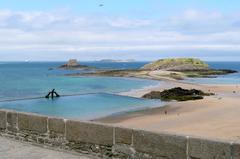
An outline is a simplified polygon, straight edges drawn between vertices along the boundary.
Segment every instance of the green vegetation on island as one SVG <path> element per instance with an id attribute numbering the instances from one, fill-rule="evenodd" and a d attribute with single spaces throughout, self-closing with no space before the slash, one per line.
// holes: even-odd
<path id="1" fill-rule="evenodd" d="M 196 100 L 203 99 L 205 95 L 206 96 L 215 95 L 212 93 L 206 93 L 200 90 L 193 89 L 187 90 L 189 89 L 184 89 L 180 87 L 175 87 L 177 88 L 174 88 L 162 91 L 163 92 L 157 91 L 153 91 L 144 95 L 143 94 L 143 98 L 150 99 L 160 99 L 164 101 L 173 101 L 171 100 L 181 101 Z"/>
<path id="2" fill-rule="evenodd" d="M 199 59 L 189 58 L 168 58 L 166 59 L 161 59 L 156 61 L 149 64 L 147 64 L 140 69 L 149 70 L 158 70 L 175 71 L 180 71 L 180 72 L 184 71 L 188 71 L 205 70 L 209 70 L 209 65 Z"/>
<path id="3" fill-rule="evenodd" d="M 166 58 L 168 59 L 164 59 L 158 60 L 149 64 L 147 64 L 140 69 L 154 71 L 161 70 L 170 71 L 174 71 L 176 76 L 178 73 L 179 72 L 183 74 L 181 75 L 187 76 L 185 77 L 198 78 L 202 77 L 207 78 L 214 77 L 218 75 L 224 75 L 234 73 L 238 72 L 237 71 L 224 69 L 211 69 L 208 64 L 204 62 L 199 59 L 191 58 Z"/>

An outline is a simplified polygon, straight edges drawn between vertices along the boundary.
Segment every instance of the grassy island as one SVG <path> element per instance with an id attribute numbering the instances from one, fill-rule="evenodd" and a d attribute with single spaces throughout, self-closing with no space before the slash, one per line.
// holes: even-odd
<path id="1" fill-rule="evenodd" d="M 205 70 L 209 70 L 209 65 L 199 59 L 189 58 L 168 58 L 166 59 L 161 59 L 146 65 L 141 68 L 141 69 L 148 70 L 159 70 L 176 71 L 188 71 Z"/>

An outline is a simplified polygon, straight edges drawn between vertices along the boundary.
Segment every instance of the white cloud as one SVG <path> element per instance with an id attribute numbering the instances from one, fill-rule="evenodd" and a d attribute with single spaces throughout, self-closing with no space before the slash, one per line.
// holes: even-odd
<path id="1" fill-rule="evenodd" d="M 0 13 L 0 55 L 4 52 L 14 52 L 20 56 L 22 52 L 41 51 L 44 56 L 44 52 L 50 53 L 53 52 L 65 52 L 66 56 L 70 52 L 94 52 L 129 51 L 156 51 L 185 51 L 183 50 L 196 51 L 200 50 L 207 51 L 236 51 L 240 51 L 240 28 L 235 26 L 240 20 L 238 16 L 230 15 L 224 15 L 218 12 L 202 12 L 195 10 L 188 10 L 177 16 L 164 19 L 145 19 L 137 18 L 133 19 L 120 17 L 102 16 L 80 16 L 72 15 L 65 11 L 53 12 L 42 12 L 38 11 L 32 12 L 15 12 L 8 10 L 2 10 Z"/>
<path id="2" fill-rule="evenodd" d="M 223 15 L 219 12 L 203 12 L 198 10 L 190 9 L 183 12 L 184 13 L 177 17 L 176 16 L 177 20 L 179 17 L 179 20 L 194 21 L 207 21 L 212 20 L 217 21 L 215 20 L 223 18 Z"/>
<path id="3" fill-rule="evenodd" d="M 118 18 L 114 20 L 112 19 L 108 20 L 108 24 L 109 22 L 110 26 L 114 27 L 125 28 L 130 28 L 143 27 L 151 25 L 152 22 L 149 20 L 137 20 L 139 19 L 133 20 L 122 18 Z"/>

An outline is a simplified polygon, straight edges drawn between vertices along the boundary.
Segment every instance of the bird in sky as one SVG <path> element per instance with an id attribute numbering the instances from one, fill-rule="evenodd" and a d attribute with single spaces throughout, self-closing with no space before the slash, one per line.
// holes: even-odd
<path id="1" fill-rule="evenodd" d="M 103 7 L 105 5 L 103 4 L 99 4 L 99 7 Z"/>

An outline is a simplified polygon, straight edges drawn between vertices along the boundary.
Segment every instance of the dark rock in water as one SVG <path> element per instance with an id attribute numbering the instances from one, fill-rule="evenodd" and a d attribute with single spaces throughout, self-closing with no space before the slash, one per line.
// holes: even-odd
<path id="1" fill-rule="evenodd" d="M 65 64 L 59 67 L 59 68 L 66 69 L 88 69 L 93 68 L 85 65 L 83 65 L 79 64 L 76 59 L 71 59 L 68 61 L 69 62 Z"/>
<path id="2" fill-rule="evenodd" d="M 239 72 L 235 70 L 223 69 L 218 69 L 217 71 L 221 72 L 218 74 L 216 75 L 220 75 L 219 74 L 222 75 L 235 73 Z"/>
<path id="3" fill-rule="evenodd" d="M 177 88 L 168 89 L 170 90 L 165 90 L 161 92 L 157 91 L 153 91 L 149 93 L 144 95 L 143 98 L 152 99 L 160 99 L 164 101 L 170 101 L 172 100 L 181 101 L 196 100 L 203 99 L 204 95 L 205 96 L 215 95 L 212 93 L 204 93 L 203 91 L 194 89 L 186 90 L 188 89 L 183 89 L 180 87 L 175 87 Z"/>
<path id="4" fill-rule="evenodd" d="M 238 71 L 225 69 L 208 69 L 210 70 L 205 70 L 193 71 L 195 72 L 191 71 L 184 71 L 184 73 L 187 77 L 196 78 L 215 78 L 219 75 L 225 75 L 235 73 L 239 72 Z"/>

